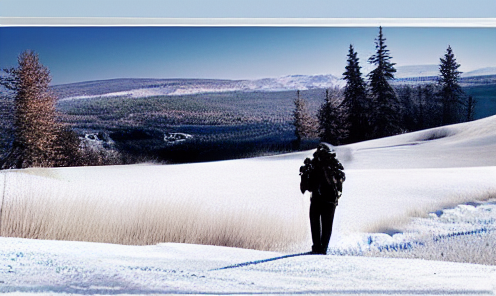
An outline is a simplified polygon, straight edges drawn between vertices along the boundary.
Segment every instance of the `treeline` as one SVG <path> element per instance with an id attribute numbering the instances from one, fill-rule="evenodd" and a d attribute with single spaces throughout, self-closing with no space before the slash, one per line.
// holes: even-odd
<path id="1" fill-rule="evenodd" d="M 299 97 L 299 91 L 295 100 L 295 110 L 293 114 L 293 120 L 297 146 L 304 139 L 310 139 L 317 136 L 322 141 L 336 145 L 352 143 L 450 124 L 473 120 L 476 101 L 471 97 L 465 95 L 459 83 L 461 73 L 452 50 L 449 45 L 445 54 L 440 60 L 440 71 L 437 83 L 419 85 L 415 86 L 405 85 L 393 87 L 390 83 L 394 78 L 395 69 L 380 26 L 378 36 L 375 41 L 377 51 L 367 61 L 376 67 L 367 76 L 367 83 L 362 74 L 358 56 L 352 44 L 349 48 L 348 57 L 343 78 L 346 82 L 344 89 L 335 88 L 326 91 L 325 99 L 315 118 L 309 115 L 306 107 L 305 100 Z"/>

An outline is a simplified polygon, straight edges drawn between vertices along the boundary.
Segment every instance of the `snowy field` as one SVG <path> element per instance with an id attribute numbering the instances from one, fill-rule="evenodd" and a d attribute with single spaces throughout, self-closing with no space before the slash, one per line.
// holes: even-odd
<path id="1" fill-rule="evenodd" d="M 207 163 L 163 166 L 150 164 L 108 167 L 13 170 L 1 172 L 2 205 L 0 223 L 0 293 L 145 294 L 177 293 L 200 294 L 329 294 L 416 295 L 433 294 L 496 295 L 496 256 L 493 251 L 496 237 L 496 116 L 481 120 L 335 148 L 348 176 L 336 214 L 330 247 L 326 256 L 308 255 L 311 246 L 308 216 L 309 195 L 299 193 L 298 168 L 313 151 L 259 158 Z"/>

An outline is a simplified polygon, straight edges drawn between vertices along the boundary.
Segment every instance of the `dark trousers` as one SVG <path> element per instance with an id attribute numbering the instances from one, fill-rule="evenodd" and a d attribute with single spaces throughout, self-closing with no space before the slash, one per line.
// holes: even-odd
<path id="1" fill-rule="evenodd" d="M 325 254 L 327 251 L 332 231 L 332 227 L 336 204 L 312 199 L 310 206 L 310 223 L 312 235 L 312 239 L 313 243 L 312 250 L 313 252 Z"/>

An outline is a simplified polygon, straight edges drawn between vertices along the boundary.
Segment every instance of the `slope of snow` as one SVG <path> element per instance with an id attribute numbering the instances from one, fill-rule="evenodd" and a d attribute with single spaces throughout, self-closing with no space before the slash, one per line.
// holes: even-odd
<path id="1" fill-rule="evenodd" d="M 164 79 L 160 86 L 148 87 L 116 92 L 112 92 L 95 95 L 80 95 L 68 97 L 60 100 L 84 99 L 100 97 L 118 97 L 123 96 L 137 98 L 166 95 L 185 95 L 203 93 L 222 92 L 245 91 L 274 91 L 297 90 L 304 90 L 320 88 L 330 88 L 338 86 L 344 86 L 344 81 L 330 74 L 328 75 L 293 75 L 276 78 L 268 78 L 253 80 L 244 80 L 232 81 L 220 80 L 216 83 L 209 79 L 207 84 L 200 80 L 183 85 L 175 83 L 169 83 Z"/>
<path id="2" fill-rule="evenodd" d="M 118 97 L 122 96 L 136 98 L 168 95 L 172 96 L 179 95 L 187 95 L 203 93 L 243 91 L 276 91 L 299 90 L 318 89 L 338 87 L 344 87 L 346 82 L 342 79 L 330 74 L 321 75 L 291 75 L 275 78 L 267 78 L 251 80 L 223 80 L 201 79 L 116 79 L 104 81 L 94 81 L 55 86 L 62 92 L 61 100 L 86 99 L 101 97 Z M 397 66 L 395 75 L 396 79 L 430 77 L 439 75 L 439 65 L 411 65 L 409 66 Z M 462 73 L 462 77 L 468 77 L 486 75 L 496 75 L 496 67 L 489 67 Z M 91 85 L 94 87 L 89 89 L 87 85 Z M 115 84 L 122 81 L 122 85 Z"/>
<path id="3" fill-rule="evenodd" d="M 227 229 L 235 234 L 274 243 L 262 248 L 273 249 L 281 248 L 274 239 L 293 244 L 283 253 L 190 244 L 164 243 L 152 246 L 127 246 L 96 243 L 0 238 L 0 292 L 89 293 L 205 293 L 394 294 L 460 294 L 475 295 L 496 293 L 496 266 L 404 259 L 393 259 L 344 256 L 338 254 L 358 255 L 400 245 L 416 250 L 415 242 L 429 248 L 450 243 L 437 239 L 465 233 L 466 241 L 455 249 L 446 248 L 454 258 L 457 252 L 463 253 L 496 232 L 494 225 L 496 206 L 483 203 L 496 195 L 496 116 L 472 122 L 443 127 L 335 148 L 346 170 L 347 178 L 336 214 L 328 256 L 300 255 L 310 249 L 308 213 L 308 194 L 302 196 L 299 190 L 298 168 L 313 151 L 250 159 L 171 166 L 150 165 L 83 168 L 38 169 L 1 172 L 0 180 L 3 187 L 2 206 L 27 201 L 25 218 L 40 212 L 41 208 L 29 208 L 44 202 L 44 196 L 35 192 L 56 193 L 60 190 L 64 199 L 70 198 L 72 205 L 100 202 L 98 210 L 105 214 L 78 223 L 93 225 L 94 233 L 111 226 L 121 210 L 130 210 L 123 215 L 130 225 L 138 225 L 149 217 L 133 215 L 152 200 L 181 200 L 181 205 L 170 203 L 144 209 L 147 216 L 180 217 L 196 223 L 185 224 L 181 231 L 187 234 L 194 227 L 213 235 Z M 1 230 L 3 235 L 10 229 L 29 229 L 30 224 L 11 223 L 3 209 Z M 60 227 L 70 233 L 71 219 L 78 215 L 68 207 L 60 210 L 67 215 L 62 225 L 51 224 L 52 229 Z M 488 247 L 485 255 L 496 264 L 492 249 Z M 66 184 L 56 190 L 49 184 Z M 109 236 L 120 229 L 110 227 Z M 478 207 L 466 203 L 481 201 Z M 78 191 L 84 190 L 90 195 L 81 195 Z M 296 242 L 286 239 L 298 236 Z M 487 245 L 494 246 L 494 242 L 489 239 Z M 184 210 L 198 208 L 201 212 Z M 235 215 L 225 221 L 229 213 Z M 260 219 L 270 224 L 259 224 Z"/>
<path id="4" fill-rule="evenodd" d="M 482 76 L 485 75 L 496 75 L 496 67 L 487 67 L 485 68 L 479 69 L 467 72 L 462 73 L 462 77 Z"/>
<path id="5" fill-rule="evenodd" d="M 408 66 L 396 66 L 395 69 L 397 70 L 395 74 L 395 78 L 399 79 L 408 78 L 433 77 L 439 76 L 439 65 L 410 65 Z M 461 77 L 471 77 L 489 75 L 496 75 L 496 67 L 488 67 L 461 73 Z"/>
<path id="6" fill-rule="evenodd" d="M 339 79 L 332 75 L 291 75 L 278 78 L 269 78 L 256 80 L 246 81 L 246 84 L 250 90 L 268 90 L 272 91 L 289 90 L 305 90 L 319 88 L 329 88 L 337 86 L 344 86 L 344 81 Z"/>
<path id="7" fill-rule="evenodd" d="M 438 76 L 439 74 L 439 65 L 411 65 L 407 66 L 395 66 L 396 70 L 395 77 L 398 78 L 422 77 L 427 76 Z"/>

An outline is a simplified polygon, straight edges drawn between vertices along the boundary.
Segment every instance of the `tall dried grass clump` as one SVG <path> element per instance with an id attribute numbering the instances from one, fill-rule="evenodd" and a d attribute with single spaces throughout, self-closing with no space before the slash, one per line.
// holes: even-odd
<path id="1" fill-rule="evenodd" d="M 287 200 L 283 201 L 277 199 L 261 201 L 260 197 L 246 198 L 238 198 L 229 194 L 212 192 L 191 180 L 192 185 L 186 188 L 176 183 L 170 175 L 161 177 L 168 182 L 163 182 L 155 175 L 146 175 L 129 169 L 122 172 L 122 178 L 98 183 L 97 178 L 85 179 L 84 174 L 90 174 L 95 168 L 67 168 L 77 172 L 68 180 L 60 174 L 61 170 L 40 168 L 17 171 L 11 171 L 0 174 L 4 177 L 0 227 L 0 236 L 55 240 L 86 241 L 133 245 L 146 245 L 168 242 L 214 245 L 265 250 L 286 251 L 301 250 L 302 246 L 309 239 L 307 218 L 302 199 Z M 120 172 L 114 167 L 106 167 L 108 176 Z M 143 172 L 142 167 L 162 168 L 165 166 L 131 166 L 135 170 Z"/>

